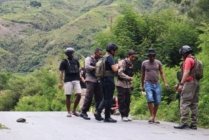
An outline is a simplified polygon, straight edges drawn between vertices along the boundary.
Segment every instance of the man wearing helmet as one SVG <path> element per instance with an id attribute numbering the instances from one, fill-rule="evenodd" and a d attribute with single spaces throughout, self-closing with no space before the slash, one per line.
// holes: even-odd
<path id="1" fill-rule="evenodd" d="M 80 66 L 78 60 L 77 60 L 73 57 L 74 51 L 74 49 L 70 47 L 65 50 L 65 53 L 67 57 L 67 59 L 62 60 L 62 61 L 59 68 L 60 72 L 60 82 L 59 86 L 60 88 L 64 88 L 64 93 L 66 96 L 66 101 L 67 113 L 68 111 L 67 117 L 71 117 L 71 112 L 70 108 L 71 104 L 71 96 L 74 90 L 75 92 L 75 98 L 73 110 L 72 114 L 76 116 L 80 116 L 79 115 L 76 111 L 76 109 L 79 103 L 81 96 L 81 88 L 79 80 L 80 80 L 79 69 Z"/>
<path id="2" fill-rule="evenodd" d="M 111 43 L 112 44 L 108 44 L 106 50 L 107 51 L 106 55 L 107 57 L 105 63 L 105 76 L 100 79 L 101 87 L 101 89 L 103 93 L 103 98 L 95 114 L 95 116 L 96 120 L 100 121 L 104 119 L 102 118 L 101 113 L 104 108 L 105 110 L 105 117 L 104 122 L 109 122 L 113 123 L 117 122 L 116 120 L 112 119 L 110 115 L 111 113 L 111 109 L 113 96 L 115 87 L 114 78 L 114 73 L 118 71 L 118 64 L 115 64 L 115 62 L 113 58 L 115 55 L 118 48 L 116 45 Z"/>
<path id="3" fill-rule="evenodd" d="M 198 102 L 198 98 L 199 86 L 198 82 L 195 78 L 191 73 L 191 72 L 194 67 L 195 63 L 194 56 L 192 55 L 192 51 L 193 52 L 191 47 L 187 45 L 183 45 L 179 50 L 179 54 L 182 55 L 183 60 L 182 73 L 182 77 L 178 87 L 177 88 L 178 93 L 182 94 L 181 95 L 180 102 L 180 107 L 181 121 L 180 125 L 176 126 L 174 126 L 174 128 L 179 129 L 187 129 L 185 128 L 197 129 L 197 120 Z M 189 115 L 191 109 L 191 122 L 190 127 L 188 123 L 189 119 Z"/>

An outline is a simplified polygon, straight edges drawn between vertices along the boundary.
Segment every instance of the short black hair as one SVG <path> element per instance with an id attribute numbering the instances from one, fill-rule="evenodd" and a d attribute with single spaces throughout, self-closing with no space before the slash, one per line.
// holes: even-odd
<path id="1" fill-rule="evenodd" d="M 119 48 L 118 47 L 117 45 L 113 43 L 109 43 L 107 46 L 106 51 L 108 52 L 115 51 Z"/>
<path id="2" fill-rule="evenodd" d="M 96 53 L 102 51 L 102 49 L 100 48 L 96 48 L 94 52 Z"/>

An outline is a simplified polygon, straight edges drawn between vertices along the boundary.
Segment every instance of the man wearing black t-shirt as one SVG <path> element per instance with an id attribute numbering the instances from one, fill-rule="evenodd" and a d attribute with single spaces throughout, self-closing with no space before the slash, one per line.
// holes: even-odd
<path id="1" fill-rule="evenodd" d="M 76 111 L 76 109 L 79 103 L 81 96 L 81 88 L 79 80 L 80 80 L 79 68 L 80 66 L 78 60 L 74 59 L 73 55 L 74 53 L 74 49 L 70 47 L 65 50 L 65 54 L 66 54 L 68 58 L 63 60 L 61 63 L 59 68 L 60 72 L 60 83 L 59 87 L 62 88 L 64 88 L 64 93 L 66 96 L 66 105 L 68 113 L 67 117 L 71 117 L 71 113 L 70 109 L 71 103 L 71 96 L 74 90 L 75 92 L 75 98 L 73 110 L 72 114 L 76 116 L 80 116 L 79 115 Z"/>
<path id="2" fill-rule="evenodd" d="M 115 62 L 113 58 L 114 57 L 116 52 L 118 48 L 115 44 L 109 44 L 106 49 L 107 53 L 107 57 L 105 63 L 105 70 L 107 74 L 108 75 L 106 75 L 100 79 L 101 87 L 101 89 L 103 93 L 103 98 L 98 108 L 96 113 L 95 114 L 95 118 L 99 121 L 103 120 L 102 119 L 101 113 L 104 108 L 105 110 L 105 117 L 104 122 L 113 122 L 111 123 L 117 122 L 116 120 L 112 119 L 110 115 L 111 113 L 111 109 L 113 96 L 115 87 L 114 78 L 114 73 L 118 71 L 118 64 L 115 64 Z"/>

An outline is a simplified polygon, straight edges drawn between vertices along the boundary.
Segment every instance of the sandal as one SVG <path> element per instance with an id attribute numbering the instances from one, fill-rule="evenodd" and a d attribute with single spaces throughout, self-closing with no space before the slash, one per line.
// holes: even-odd
<path id="1" fill-rule="evenodd" d="M 148 123 L 152 124 L 153 122 L 154 124 L 154 120 L 150 119 L 152 120 L 148 120 Z"/>
<path id="2" fill-rule="evenodd" d="M 79 113 L 75 112 L 72 113 L 72 114 L 77 117 L 81 116 L 80 115 Z"/>
<path id="3" fill-rule="evenodd" d="M 159 121 L 153 121 L 153 123 L 157 124 L 161 124 L 160 123 Z"/>

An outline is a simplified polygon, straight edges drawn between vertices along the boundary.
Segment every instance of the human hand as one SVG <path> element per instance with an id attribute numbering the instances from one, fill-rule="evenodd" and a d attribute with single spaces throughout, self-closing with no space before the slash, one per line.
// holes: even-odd
<path id="1" fill-rule="evenodd" d="M 174 88 L 177 92 L 179 84 L 176 84 L 174 87 Z"/>
<path id="2" fill-rule="evenodd" d="M 181 93 L 183 88 L 183 85 L 179 84 L 177 90 L 178 93 Z"/>
<path id="3" fill-rule="evenodd" d="M 142 91 L 143 91 L 144 93 L 145 89 L 142 85 L 141 90 Z"/>
<path id="4" fill-rule="evenodd" d="M 128 80 L 132 81 L 133 79 L 133 77 L 129 77 Z"/>
<path id="5" fill-rule="evenodd" d="M 144 97 L 146 94 L 146 92 L 145 91 L 141 91 L 141 93 Z"/>

